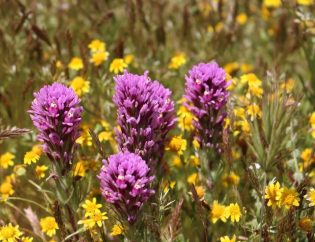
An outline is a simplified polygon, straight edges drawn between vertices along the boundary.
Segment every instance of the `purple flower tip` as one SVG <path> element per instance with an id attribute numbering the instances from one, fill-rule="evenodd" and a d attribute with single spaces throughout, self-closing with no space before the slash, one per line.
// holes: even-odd
<path id="1" fill-rule="evenodd" d="M 101 183 L 101 191 L 107 202 L 112 203 L 123 218 L 127 220 L 131 224 L 135 222 L 138 213 L 144 202 L 145 202 L 156 192 L 150 188 L 150 183 L 154 180 L 154 176 L 149 176 L 150 169 L 142 158 L 137 154 L 126 152 L 122 152 L 111 156 L 107 160 L 103 160 L 104 165 L 98 177 Z"/>
<path id="2" fill-rule="evenodd" d="M 36 93 L 33 94 L 35 98 L 32 103 L 31 108 L 28 112 L 29 112 L 34 125 L 39 131 L 38 139 L 44 143 L 44 150 L 52 161 L 63 162 L 66 166 L 71 164 L 76 139 L 79 137 L 79 127 L 81 120 L 81 115 L 83 108 L 79 105 L 80 101 L 73 90 L 60 83 L 54 83 L 51 85 L 47 85 L 42 88 Z"/>
<path id="3" fill-rule="evenodd" d="M 162 158 L 165 140 L 167 134 L 175 124 L 176 120 L 175 116 L 174 103 L 171 99 L 171 91 L 163 86 L 157 81 L 152 81 L 149 77 L 147 72 L 142 75 L 137 75 L 126 72 L 122 75 L 115 76 L 116 85 L 113 100 L 117 107 L 118 123 L 120 130 L 116 129 L 116 135 L 119 146 L 122 151 L 126 151 L 133 152 L 138 154 L 147 161 L 150 167 Z"/>
<path id="4" fill-rule="evenodd" d="M 231 82 L 226 80 L 227 76 L 223 68 L 222 68 L 214 61 L 207 63 L 201 63 L 193 67 L 186 76 L 186 85 L 184 98 L 188 101 L 185 104 L 190 111 L 196 116 L 198 120 L 194 121 L 195 131 L 195 135 L 198 141 L 205 147 L 215 148 L 219 152 L 221 152 L 222 134 L 223 124 L 226 113 L 223 111 L 229 95 L 227 88 Z"/>

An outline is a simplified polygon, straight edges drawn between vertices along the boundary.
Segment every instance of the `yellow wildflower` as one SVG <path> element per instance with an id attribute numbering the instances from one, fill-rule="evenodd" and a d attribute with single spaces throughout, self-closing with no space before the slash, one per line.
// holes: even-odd
<path id="1" fill-rule="evenodd" d="M 86 80 L 79 76 L 77 76 L 71 81 L 70 86 L 75 92 L 79 97 L 81 97 L 85 94 L 89 92 L 90 88 L 90 82 Z"/>
<path id="2" fill-rule="evenodd" d="M 200 161 L 199 157 L 195 156 L 196 155 L 192 155 L 189 157 L 189 161 L 191 165 L 195 167 L 200 166 Z"/>
<path id="3" fill-rule="evenodd" d="M 224 119 L 224 129 L 227 129 L 231 127 L 231 119 L 227 117 Z"/>
<path id="4" fill-rule="evenodd" d="M 266 185 L 265 192 L 265 199 L 269 199 L 268 200 L 267 206 L 272 206 L 272 208 L 276 208 L 276 206 L 280 206 L 279 202 L 281 198 L 282 194 L 282 190 L 280 187 L 280 186 L 279 182 L 275 182 L 277 183 L 272 183 L 267 186 Z"/>
<path id="5" fill-rule="evenodd" d="M 82 206 L 85 210 L 85 217 L 87 217 L 94 213 L 98 210 L 99 212 L 100 210 L 98 209 L 102 208 L 102 205 L 101 204 L 97 204 L 96 202 L 96 198 L 94 198 L 96 197 L 92 198 L 92 201 L 87 199 Z"/>
<path id="6" fill-rule="evenodd" d="M 81 136 L 76 140 L 76 144 L 77 143 L 83 146 L 92 146 L 92 138 L 89 133 L 89 126 L 85 124 L 84 123 L 81 127 L 82 129 Z"/>
<path id="7" fill-rule="evenodd" d="M 220 237 L 220 242 L 236 242 L 236 237 L 234 234 L 232 238 L 227 237 L 229 236 Z"/>
<path id="8" fill-rule="evenodd" d="M 303 231 L 308 232 L 306 233 L 312 232 L 312 220 L 310 218 L 306 217 L 302 217 L 299 221 L 299 226 Z"/>
<path id="9" fill-rule="evenodd" d="M 247 120 L 245 119 L 243 119 L 243 120 L 235 122 L 235 125 L 240 127 L 243 133 L 245 134 L 249 134 L 250 132 L 250 126 Z"/>
<path id="10" fill-rule="evenodd" d="M 256 117 L 260 118 L 262 114 L 262 113 L 259 106 L 255 103 L 252 104 L 247 107 L 247 113 L 250 117 L 252 122 Z"/>
<path id="11" fill-rule="evenodd" d="M 57 60 L 55 64 L 56 68 L 59 69 L 60 69 L 64 68 L 64 66 L 62 62 L 63 61 Z"/>
<path id="12" fill-rule="evenodd" d="M 175 185 L 176 185 L 176 181 L 170 181 L 172 182 L 165 181 L 163 184 L 163 188 L 164 186 L 163 191 L 165 193 L 169 191 L 169 189 L 174 189 Z"/>
<path id="13" fill-rule="evenodd" d="M 81 161 L 79 161 L 74 165 L 73 172 L 73 176 L 75 176 L 84 177 L 86 173 L 86 169 L 87 170 L 85 165 L 85 161 L 79 160 Z"/>
<path id="14" fill-rule="evenodd" d="M 36 166 L 35 171 L 37 177 L 39 178 L 43 178 L 45 177 L 45 173 L 47 169 L 48 171 L 48 167 L 45 165 L 41 165 L 43 166 Z"/>
<path id="15" fill-rule="evenodd" d="M 311 125 L 315 125 L 315 112 L 313 112 L 310 117 L 309 121 Z"/>
<path id="16" fill-rule="evenodd" d="M 132 63 L 134 59 L 134 56 L 131 54 L 127 54 L 129 55 L 124 56 L 124 62 L 128 65 Z"/>
<path id="17" fill-rule="evenodd" d="M 111 62 L 109 71 L 114 73 L 115 74 L 119 74 L 117 73 L 123 72 L 124 69 L 127 68 L 128 65 L 124 62 L 124 59 L 120 58 L 116 58 Z"/>
<path id="18" fill-rule="evenodd" d="M 56 234 L 56 230 L 60 229 L 59 228 L 58 224 L 56 222 L 55 218 L 50 216 L 43 218 L 40 220 L 40 224 L 42 231 L 48 235 L 50 237 L 51 237 Z"/>
<path id="19" fill-rule="evenodd" d="M 109 141 L 113 139 L 112 134 L 112 132 L 108 131 L 103 131 L 98 134 L 98 138 L 101 142 L 104 141 Z"/>
<path id="20" fill-rule="evenodd" d="M 311 125 L 311 134 L 314 139 L 315 137 L 315 112 L 313 112 L 310 117 L 310 120 L 309 121 Z"/>
<path id="21" fill-rule="evenodd" d="M 208 33 L 213 33 L 214 31 L 214 29 L 212 25 L 208 25 L 207 30 Z"/>
<path id="22" fill-rule="evenodd" d="M 195 117 L 186 107 L 182 105 L 179 109 L 177 113 L 178 117 L 178 124 L 181 129 L 184 130 L 190 131 L 194 129 L 193 122 L 196 118 Z"/>
<path id="23" fill-rule="evenodd" d="M 16 156 L 9 152 L 7 152 L 3 154 L 0 157 L 0 167 L 5 168 L 3 169 L 7 169 L 9 166 L 13 166 L 14 164 L 13 160 L 15 157 Z"/>
<path id="24" fill-rule="evenodd" d="M 315 190 L 314 188 L 310 188 L 310 189 L 305 196 L 304 196 L 307 201 L 309 201 L 309 206 L 312 207 L 310 206 L 315 206 Z"/>
<path id="25" fill-rule="evenodd" d="M 314 156 L 313 155 L 313 150 L 311 148 L 307 148 L 302 151 L 300 156 L 303 161 L 303 167 L 306 168 L 310 166 L 315 160 Z"/>
<path id="26" fill-rule="evenodd" d="M 237 186 L 239 183 L 240 177 L 233 171 L 228 174 L 224 175 L 222 179 L 223 181 L 223 185 L 227 187 L 227 186 L 231 185 L 232 186 Z"/>
<path id="27" fill-rule="evenodd" d="M 227 208 L 228 212 L 228 216 L 229 215 L 232 222 L 233 224 L 236 220 L 236 222 L 239 222 L 241 215 L 242 215 L 241 212 L 239 205 L 236 203 L 231 203 Z"/>
<path id="28" fill-rule="evenodd" d="M 202 1 L 198 3 L 198 6 L 200 11 L 204 17 L 208 17 L 212 9 L 211 5 L 210 4 L 210 3 L 203 1 Z"/>
<path id="29" fill-rule="evenodd" d="M 8 197 L 14 194 L 14 190 L 12 185 L 10 181 L 7 181 L 3 182 L 0 186 L 0 198 L 5 201 L 9 198 Z"/>
<path id="30" fill-rule="evenodd" d="M 186 55 L 183 53 L 179 53 L 172 57 L 170 62 L 168 66 L 169 69 L 177 69 L 186 63 Z"/>
<path id="31" fill-rule="evenodd" d="M 224 205 L 219 204 L 217 200 L 215 200 L 212 205 L 211 207 L 210 218 L 212 222 L 212 223 L 216 223 L 219 219 L 223 222 L 226 222 L 228 217 L 229 217 L 227 209 Z"/>
<path id="32" fill-rule="evenodd" d="M 123 229 L 121 225 L 117 224 L 115 224 L 112 228 L 112 230 L 110 234 L 111 236 L 115 236 L 120 235 L 123 233 Z"/>
<path id="33" fill-rule="evenodd" d="M 276 8 L 281 6 L 282 4 L 281 0 L 264 0 L 263 5 L 266 7 L 272 7 Z"/>
<path id="34" fill-rule="evenodd" d="M 183 153 L 186 149 L 187 145 L 187 141 L 180 136 L 174 136 L 170 141 L 166 147 L 166 150 L 169 150 L 178 154 L 179 155 L 183 154 Z"/>
<path id="35" fill-rule="evenodd" d="M 23 233 L 19 230 L 19 226 L 18 225 L 14 226 L 10 223 L 1 227 L 0 228 L 0 241 L 7 242 L 14 242 L 18 241 Z"/>
<path id="36" fill-rule="evenodd" d="M 191 184 L 195 185 L 198 178 L 198 174 L 197 173 L 193 173 L 187 178 L 187 182 L 190 184 Z"/>
<path id="37" fill-rule="evenodd" d="M 237 23 L 241 25 L 243 25 L 247 22 L 247 18 L 248 19 L 246 14 L 244 13 L 240 13 L 236 18 Z"/>
<path id="38" fill-rule="evenodd" d="M 22 237 L 21 240 L 21 242 L 32 242 L 33 240 L 33 238 L 31 237 Z"/>
<path id="39" fill-rule="evenodd" d="M 237 107 L 239 108 L 234 108 L 233 112 L 236 118 L 237 117 L 243 119 L 245 118 L 245 109 L 241 107 Z"/>
<path id="40" fill-rule="evenodd" d="M 263 5 L 261 9 L 261 13 L 262 17 L 266 22 L 269 18 L 270 16 L 270 11 L 267 7 Z"/>
<path id="41" fill-rule="evenodd" d="M 200 199 L 202 199 L 204 197 L 205 193 L 205 188 L 202 186 L 196 186 L 195 189 L 197 194 Z"/>
<path id="42" fill-rule="evenodd" d="M 97 53 L 93 53 L 91 58 L 90 61 L 92 63 L 96 66 L 99 66 L 108 59 L 109 53 L 107 52 L 95 52 Z"/>
<path id="43" fill-rule="evenodd" d="M 35 153 L 32 149 L 31 151 L 25 153 L 24 158 L 24 164 L 29 165 L 32 163 L 36 163 L 40 158 L 40 156 L 35 150 Z"/>
<path id="44" fill-rule="evenodd" d="M 194 148 L 197 150 L 200 149 L 200 144 L 198 140 L 194 139 L 192 143 Z"/>
<path id="45" fill-rule="evenodd" d="M 243 73 L 248 73 L 252 71 L 253 70 L 253 66 L 252 65 L 243 63 L 244 64 L 241 64 L 240 68 Z"/>
<path id="46" fill-rule="evenodd" d="M 219 22 L 215 25 L 214 29 L 216 33 L 217 33 L 221 32 L 224 28 L 224 26 L 223 22 Z"/>
<path id="47" fill-rule="evenodd" d="M 77 71 L 83 68 L 84 67 L 82 59 L 78 57 L 73 57 L 68 65 L 69 68 Z"/>
<path id="48" fill-rule="evenodd" d="M 224 69 L 226 72 L 227 73 L 231 75 L 232 74 L 238 70 L 240 66 L 238 62 L 230 62 L 232 63 L 228 63 L 224 65 Z"/>
<path id="49" fill-rule="evenodd" d="M 171 164 L 175 167 L 181 167 L 182 165 L 181 158 L 179 156 L 175 155 L 175 157 L 174 155 L 171 161 Z"/>
<path id="50" fill-rule="evenodd" d="M 295 81 L 292 79 L 288 79 L 287 81 L 283 82 L 280 86 L 280 88 L 287 92 L 287 93 L 291 93 L 294 87 Z"/>
<path id="51" fill-rule="evenodd" d="M 91 51 L 92 52 L 104 52 L 106 50 L 106 46 L 105 42 L 101 41 L 97 39 L 93 39 L 95 40 L 92 40 L 88 46 L 88 47 Z"/>
<path id="52" fill-rule="evenodd" d="M 241 155 L 240 151 L 234 148 L 232 148 L 232 156 L 233 160 L 238 160 L 241 156 Z"/>
<path id="53" fill-rule="evenodd" d="M 288 209 L 292 206 L 299 206 L 299 202 L 300 200 L 299 195 L 296 190 L 295 188 L 290 188 L 284 187 L 282 193 L 280 200 L 280 204 L 286 208 L 287 209 Z"/>
<path id="54" fill-rule="evenodd" d="M 314 0 L 297 0 L 297 2 L 298 4 L 308 6 L 314 4 Z"/>
<path id="55" fill-rule="evenodd" d="M 241 81 L 241 83 L 247 84 L 249 87 L 260 86 L 262 85 L 262 81 L 259 79 L 258 78 L 254 73 L 247 73 L 249 74 L 245 74 L 240 77 Z"/>
<path id="56" fill-rule="evenodd" d="M 35 145 L 33 146 L 31 151 L 35 153 L 40 156 L 41 156 L 41 155 L 43 151 L 41 146 L 39 145 Z"/>
<path id="57" fill-rule="evenodd" d="M 89 214 L 89 216 L 85 219 L 79 221 L 78 224 L 82 224 L 86 227 L 84 228 L 90 229 L 94 227 L 96 224 L 99 227 L 101 227 L 104 220 L 108 219 L 107 215 L 106 217 L 106 212 L 102 212 L 98 209 L 93 212 L 94 213 Z"/>
<path id="58" fill-rule="evenodd" d="M 259 98 L 262 98 L 263 90 L 260 86 L 250 86 L 248 89 L 248 91 L 246 95 L 246 96 L 249 100 L 251 97 L 252 96 Z"/>

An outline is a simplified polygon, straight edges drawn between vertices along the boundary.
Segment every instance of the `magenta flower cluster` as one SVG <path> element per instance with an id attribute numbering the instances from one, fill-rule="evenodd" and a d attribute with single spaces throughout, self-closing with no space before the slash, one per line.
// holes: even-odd
<path id="1" fill-rule="evenodd" d="M 208 63 L 201 63 L 193 67 L 186 76 L 186 83 L 185 94 L 184 96 L 187 101 L 185 104 L 190 111 L 197 117 L 197 120 L 193 122 L 195 129 L 195 135 L 197 139 L 203 147 L 213 148 L 220 153 L 222 150 L 221 143 L 222 145 L 222 135 L 224 119 L 227 116 L 224 110 L 229 94 L 227 88 L 230 83 L 226 78 L 227 76 L 223 68 L 220 68 L 215 61 Z"/>
<path id="2" fill-rule="evenodd" d="M 131 224 L 135 222 L 138 213 L 144 202 L 148 200 L 150 196 L 154 194 L 154 190 L 150 189 L 150 183 L 153 181 L 154 177 L 149 175 L 150 169 L 145 162 L 139 155 L 127 152 L 121 152 L 111 156 L 106 160 L 103 161 L 104 165 L 99 176 L 101 183 L 101 191 L 107 202 L 112 203 L 121 216 Z"/>
<path id="3" fill-rule="evenodd" d="M 39 131 L 38 139 L 44 143 L 44 150 L 52 161 L 60 163 L 64 167 L 70 167 L 71 164 L 76 140 L 79 136 L 79 127 L 81 120 L 81 114 L 83 109 L 80 105 L 80 101 L 74 91 L 60 83 L 54 83 L 51 85 L 47 85 L 42 88 L 36 93 L 34 95 L 35 99 L 33 101 L 29 112 L 34 125 Z"/>
<path id="4" fill-rule="evenodd" d="M 140 155 L 148 163 L 150 167 L 154 167 L 158 161 L 160 161 L 163 155 L 165 140 L 167 134 L 174 125 L 176 121 L 174 107 L 174 103 L 171 99 L 171 91 L 163 86 L 157 81 L 152 81 L 148 76 L 147 72 L 142 75 L 137 75 L 126 72 L 122 75 L 118 75 L 115 79 L 116 83 L 115 93 L 113 100 L 117 107 L 118 123 L 120 130 L 116 129 L 116 134 L 118 143 L 120 150 L 132 152 Z"/>

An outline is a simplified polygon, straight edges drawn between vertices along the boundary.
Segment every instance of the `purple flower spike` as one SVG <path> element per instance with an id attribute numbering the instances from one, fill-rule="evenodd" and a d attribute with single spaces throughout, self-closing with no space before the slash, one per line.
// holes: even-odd
<path id="1" fill-rule="evenodd" d="M 132 152 L 140 155 L 143 159 L 147 161 L 150 167 L 154 167 L 157 162 L 160 161 L 163 155 L 165 139 L 167 134 L 174 125 L 176 121 L 174 107 L 174 103 L 171 99 L 171 91 L 156 81 L 152 81 L 148 76 L 148 72 L 145 72 L 144 75 L 137 75 L 126 72 L 122 75 L 115 76 L 116 85 L 113 100 L 117 107 L 118 123 L 120 130 L 115 130 L 120 150 Z"/>
<path id="2" fill-rule="evenodd" d="M 193 67 L 186 76 L 186 83 L 185 94 L 184 96 L 187 101 L 185 104 L 188 109 L 196 116 L 198 120 L 194 121 L 195 132 L 195 136 L 202 146 L 216 149 L 217 152 L 222 152 L 221 148 L 222 140 L 222 134 L 224 118 L 226 117 L 226 113 L 223 111 L 227 102 L 229 94 L 227 88 L 231 83 L 225 79 L 227 76 L 223 68 L 220 68 L 216 62 L 213 61 L 209 63 L 201 63 Z"/>
<path id="3" fill-rule="evenodd" d="M 121 216 L 131 224 L 135 222 L 138 213 L 144 202 L 145 202 L 156 192 L 150 188 L 149 185 L 154 180 L 154 176 L 149 175 L 150 170 L 145 161 L 137 154 L 126 152 L 109 156 L 108 160 L 103 160 L 104 165 L 98 177 L 101 183 L 101 191 L 107 202 L 112 203 Z"/>
<path id="4" fill-rule="evenodd" d="M 83 108 L 79 105 L 80 101 L 73 90 L 60 83 L 54 83 L 51 85 L 47 85 L 42 88 L 37 93 L 33 93 L 35 98 L 32 103 L 31 108 L 28 112 L 29 112 L 34 125 L 39 131 L 38 139 L 44 143 L 43 147 L 50 159 L 61 164 L 64 167 L 69 167 L 71 164 L 76 139 L 80 136 L 79 127 L 81 120 L 81 115 Z"/>

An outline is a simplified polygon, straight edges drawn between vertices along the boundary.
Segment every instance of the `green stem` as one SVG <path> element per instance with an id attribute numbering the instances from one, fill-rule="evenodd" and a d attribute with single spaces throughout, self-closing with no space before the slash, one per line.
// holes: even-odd
<path id="1" fill-rule="evenodd" d="M 39 207 L 48 213 L 49 213 L 51 212 L 44 207 L 38 203 L 34 201 L 28 199 L 17 197 L 9 197 L 8 200 L 18 200 L 23 201 L 29 203 L 30 203 Z"/>

